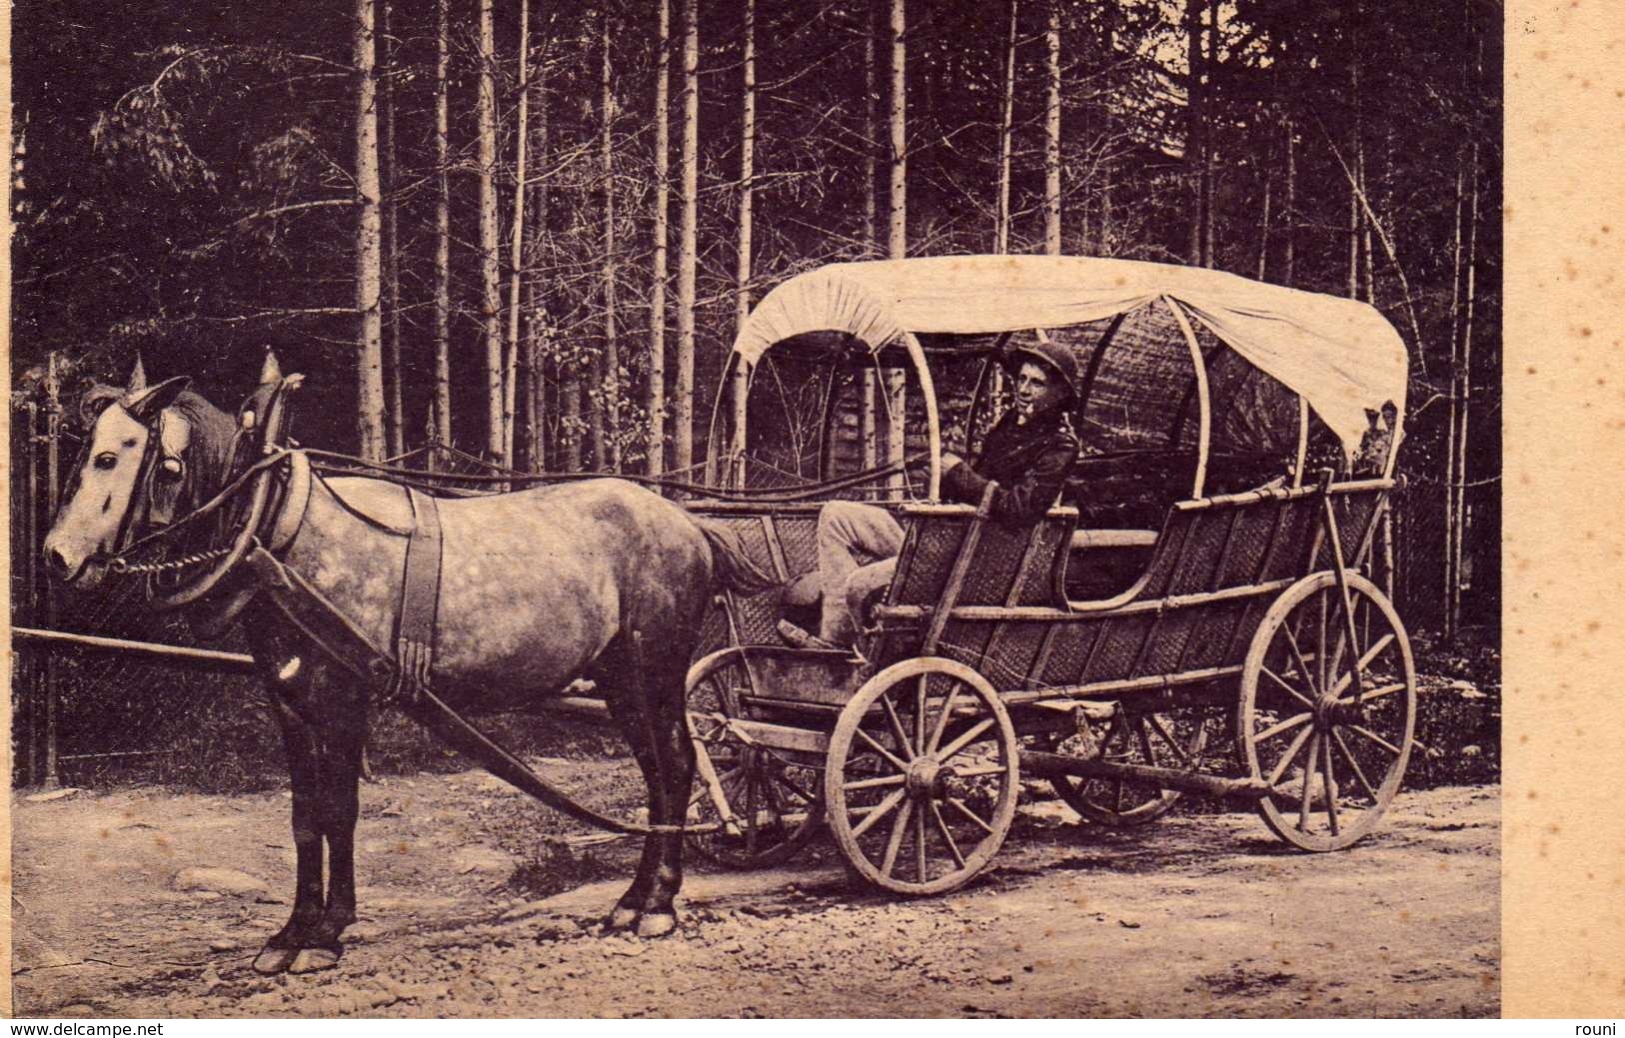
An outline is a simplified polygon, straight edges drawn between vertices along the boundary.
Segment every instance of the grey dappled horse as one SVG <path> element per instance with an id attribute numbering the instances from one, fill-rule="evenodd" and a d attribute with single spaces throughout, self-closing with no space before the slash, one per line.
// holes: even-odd
<path id="1" fill-rule="evenodd" d="M 694 759 L 683 716 L 685 675 L 709 599 L 718 585 L 747 591 L 767 583 L 730 533 L 629 482 L 601 479 L 489 496 L 441 500 L 443 567 L 435 630 L 434 691 L 461 714 L 515 710 L 587 676 L 602 690 L 647 782 L 650 822 L 675 828 L 685 819 Z M 254 963 L 259 972 L 309 972 L 338 962 L 341 932 L 355 920 L 354 836 L 369 690 L 256 594 L 251 574 L 233 574 L 215 593 L 189 608 L 204 625 L 228 606 L 241 608 L 253 656 L 267 682 L 284 739 L 293 792 L 292 820 L 297 859 L 296 897 L 289 921 L 264 947 Z M 107 405 L 94 419 L 85 458 L 44 545 L 48 568 L 57 580 L 83 588 L 94 586 L 106 572 L 109 556 L 217 493 L 227 482 L 238 423 L 175 379 L 148 388 L 139 371 L 125 390 L 90 394 Z M 405 489 L 382 479 L 316 477 L 296 536 L 278 552 L 282 562 L 320 590 L 377 645 L 393 645 L 412 512 Z M 681 835 L 665 831 L 648 834 L 633 882 L 610 915 L 610 925 L 655 937 L 675 928 L 673 898 L 681 885 Z M 633 652 L 634 631 L 651 651 Z M 263 381 L 281 379 L 270 360 Z"/>

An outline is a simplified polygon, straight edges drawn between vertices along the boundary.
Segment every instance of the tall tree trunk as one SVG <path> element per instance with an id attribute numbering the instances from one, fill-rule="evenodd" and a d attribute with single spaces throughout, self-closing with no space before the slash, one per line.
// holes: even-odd
<path id="1" fill-rule="evenodd" d="M 502 463 L 505 467 L 514 468 L 520 362 L 522 283 L 525 260 L 524 256 L 529 118 L 530 62 L 530 0 L 519 0 L 520 14 L 518 103 L 515 124 L 515 182 L 510 247 L 509 301 L 506 354 L 503 367 L 503 440 Z"/>
<path id="2" fill-rule="evenodd" d="M 501 459 L 503 452 L 503 393 L 500 256 L 498 203 L 495 180 L 496 154 L 495 69 L 493 9 L 492 0 L 478 0 L 478 88 L 476 102 L 476 116 L 478 137 L 479 241 L 481 268 L 481 304 L 487 408 L 486 451 L 491 460 Z"/>
<path id="3" fill-rule="evenodd" d="M 1479 147 L 1476 142 L 1472 145 L 1468 173 L 1471 184 L 1468 208 L 1464 300 L 1459 361 L 1454 376 L 1453 399 L 1460 402 L 1454 407 L 1452 437 L 1455 454 L 1450 485 L 1454 500 L 1448 532 L 1449 575 L 1446 628 L 1447 637 L 1454 639 L 1459 630 L 1464 577 L 1463 568 L 1466 521 L 1465 494 L 1468 480 L 1470 412 L 1472 395 L 1471 372 L 1476 295 L 1477 242 L 1480 217 Z"/>
<path id="4" fill-rule="evenodd" d="M 358 440 L 361 457 L 374 461 L 383 458 L 385 446 L 380 299 L 381 278 L 381 228 L 375 20 L 375 0 L 356 0 L 353 63 L 356 73 L 355 183 L 359 198 L 355 259 L 355 296 L 358 319 Z"/>
<path id="5" fill-rule="evenodd" d="M 1211 110 L 1214 99 L 1209 93 L 1214 71 L 1218 64 L 1218 17 L 1217 0 L 1207 0 L 1206 55 L 1203 62 L 1203 115 L 1201 131 L 1201 196 L 1202 264 L 1210 269 L 1216 265 L 1216 240 L 1214 135 L 1212 129 L 1214 118 Z"/>
<path id="6" fill-rule="evenodd" d="M 654 165 L 655 192 L 648 365 L 649 369 L 646 402 L 649 423 L 647 473 L 654 477 L 664 472 L 665 434 L 665 343 L 669 195 L 669 86 L 671 39 L 670 0 L 659 0 L 659 29 L 654 111 L 655 130 Z"/>
<path id="7" fill-rule="evenodd" d="M 1186 0 L 1184 16 L 1185 22 L 1188 70 L 1187 83 L 1187 119 L 1186 150 L 1187 164 L 1192 176 L 1193 201 L 1189 231 L 1188 254 L 1190 264 L 1197 266 L 1203 265 L 1203 214 L 1202 210 L 1205 162 L 1203 145 L 1204 127 L 1202 70 L 1203 62 L 1203 29 L 1202 16 L 1207 0 Z"/>
<path id="8" fill-rule="evenodd" d="M 447 446 L 452 444 L 450 377 L 450 249 L 449 112 L 448 79 L 450 29 L 449 24 L 449 0 L 436 0 L 435 161 L 437 184 L 435 221 L 434 294 L 434 390 L 433 403 L 434 437 L 439 444 Z"/>
<path id="9" fill-rule="evenodd" d="M 603 188 L 603 232 L 602 299 L 604 310 L 604 343 L 599 359 L 599 378 L 600 406 L 594 410 L 594 463 L 598 470 L 620 472 L 620 406 L 621 370 L 617 333 L 616 308 L 617 246 L 615 220 L 616 193 L 614 179 L 612 130 L 615 111 L 613 88 L 610 17 L 606 9 L 603 15 L 602 35 L 600 153 L 600 172 Z"/>
<path id="10" fill-rule="evenodd" d="M 536 174 L 532 188 L 531 213 L 526 232 L 529 269 L 525 281 L 526 307 L 529 319 L 526 331 L 526 364 L 529 403 L 526 423 L 526 455 L 533 472 L 547 471 L 548 450 L 547 383 L 547 346 L 550 330 L 544 281 L 536 269 L 540 262 L 548 214 L 548 186 L 544 177 Z M 538 65 L 530 92 L 535 103 L 535 126 L 531 138 L 531 160 L 528 166 L 539 175 L 547 166 L 550 103 L 546 95 L 545 61 Z"/>
<path id="11" fill-rule="evenodd" d="M 384 40 L 384 71 L 380 78 L 382 111 L 382 147 L 385 178 L 382 184 L 382 221 L 384 276 L 384 292 L 388 313 L 386 382 L 388 414 L 387 430 L 390 456 L 404 454 L 406 437 L 403 407 L 402 322 L 401 313 L 399 222 L 396 195 L 402 180 L 398 170 L 398 153 L 396 143 L 396 108 L 393 82 L 397 61 L 395 44 L 391 28 L 391 3 L 386 0 L 380 6 L 381 34 Z"/>
<path id="12" fill-rule="evenodd" d="M 1047 63 L 1047 80 L 1045 134 L 1045 254 L 1059 256 L 1062 250 L 1061 169 L 1061 29 L 1059 0 L 1050 0 L 1046 33 Z"/>
<path id="13" fill-rule="evenodd" d="M 890 142 L 891 169 L 890 174 L 888 258 L 903 259 L 907 254 L 907 240 L 906 67 L 906 0 L 891 0 L 890 20 L 891 38 Z"/>
<path id="14" fill-rule="evenodd" d="M 876 39 L 878 31 L 875 0 L 864 0 L 865 21 L 864 42 L 864 103 L 863 161 L 864 175 L 863 198 L 864 208 L 865 258 L 871 258 L 878 255 L 878 209 L 876 185 L 877 169 L 876 157 L 878 146 L 876 127 L 877 83 Z M 871 391 L 870 396 L 871 411 L 873 405 Z"/>
<path id="15" fill-rule="evenodd" d="M 740 191 L 738 222 L 735 313 L 737 330 L 742 329 L 749 314 L 751 302 L 753 189 L 756 128 L 756 0 L 745 0 L 743 27 L 743 98 L 741 132 Z M 743 369 L 736 369 L 732 387 L 734 442 L 733 451 L 742 466 L 742 454 L 746 441 L 747 399 L 748 383 Z M 743 485 L 744 472 L 742 468 L 735 473 L 735 485 Z"/>
<path id="16" fill-rule="evenodd" d="M 1285 121 L 1285 149 L 1286 153 L 1284 195 L 1282 217 L 1284 224 L 1284 242 L 1281 284 L 1291 287 L 1294 282 L 1296 232 L 1298 220 L 1296 206 L 1296 151 L 1295 124 L 1289 115 Z"/>
<path id="17" fill-rule="evenodd" d="M 1261 203 L 1258 263 L 1256 278 L 1262 282 L 1267 276 L 1271 229 L 1271 210 L 1273 177 L 1269 160 L 1269 146 L 1266 142 L 1265 160 L 1263 167 L 1263 175 L 1264 179 Z"/>
<path id="18" fill-rule="evenodd" d="M 674 389 L 674 465 L 681 470 L 693 465 L 694 368 L 695 362 L 695 280 L 697 260 L 697 211 L 699 83 L 698 75 L 699 51 L 697 0 L 683 0 L 684 51 L 683 56 L 684 82 L 680 171 L 681 183 L 681 205 L 679 231 L 677 330 L 678 334 L 677 371 Z"/>
<path id="19" fill-rule="evenodd" d="M 1009 0 L 1009 17 L 1005 51 L 1005 62 L 999 135 L 999 155 L 994 254 L 1008 254 L 1010 231 L 1011 157 L 1012 145 L 1015 67 L 1019 6 L 1019 0 Z"/>

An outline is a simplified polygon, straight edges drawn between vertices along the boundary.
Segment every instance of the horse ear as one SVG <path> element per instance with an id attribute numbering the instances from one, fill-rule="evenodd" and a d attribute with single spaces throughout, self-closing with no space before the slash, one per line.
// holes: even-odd
<path id="1" fill-rule="evenodd" d="M 144 423 L 150 422 L 160 412 L 171 405 L 181 393 L 187 389 L 191 382 L 191 376 L 177 376 L 163 382 L 127 401 L 124 406 L 134 418 Z"/>
<path id="2" fill-rule="evenodd" d="M 282 381 L 283 375 L 274 351 L 268 350 L 262 368 L 259 380 L 260 385 Z"/>
<path id="3" fill-rule="evenodd" d="M 112 403 L 124 396 L 123 391 L 109 386 L 99 385 L 87 391 L 81 399 L 79 409 L 81 419 L 86 427 L 93 425 L 102 412 Z"/>
<path id="4" fill-rule="evenodd" d="M 148 386 L 147 378 L 142 360 L 138 352 L 127 386 L 125 388 L 125 395 L 132 396 L 145 390 Z"/>

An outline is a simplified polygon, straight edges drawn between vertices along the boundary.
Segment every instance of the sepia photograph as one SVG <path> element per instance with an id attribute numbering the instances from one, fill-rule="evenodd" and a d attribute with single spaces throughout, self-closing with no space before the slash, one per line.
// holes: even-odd
<path id="1" fill-rule="evenodd" d="M 11 1015 L 42 1018 L 1488 1018 L 1502 1010 L 1503 9 L 1501 0 L 285 0 L 13 0 L 10 152 Z"/>

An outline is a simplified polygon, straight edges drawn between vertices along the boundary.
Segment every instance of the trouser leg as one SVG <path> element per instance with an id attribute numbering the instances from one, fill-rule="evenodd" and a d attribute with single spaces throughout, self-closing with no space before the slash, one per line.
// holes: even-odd
<path id="1" fill-rule="evenodd" d="M 820 511 L 817 534 L 819 570 L 823 591 L 820 636 L 830 642 L 845 645 L 854 641 L 856 632 L 848 591 L 854 575 L 864 567 L 894 558 L 902 548 L 903 531 L 895 519 L 883 509 L 859 503 L 837 501 L 826 504 Z M 872 573 L 867 579 L 876 579 Z"/>

